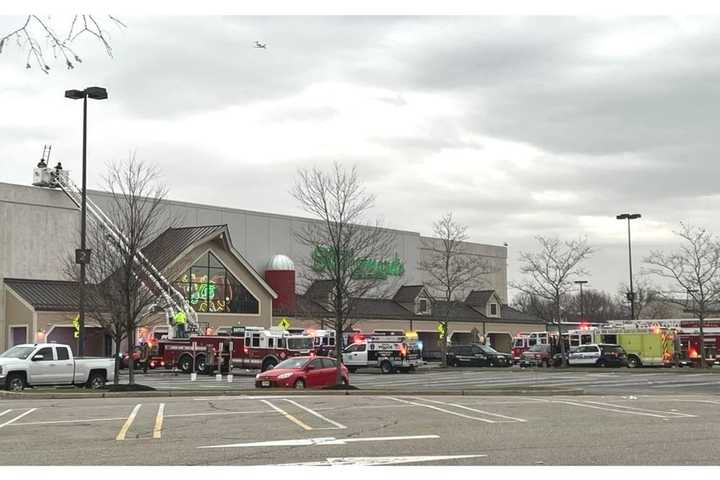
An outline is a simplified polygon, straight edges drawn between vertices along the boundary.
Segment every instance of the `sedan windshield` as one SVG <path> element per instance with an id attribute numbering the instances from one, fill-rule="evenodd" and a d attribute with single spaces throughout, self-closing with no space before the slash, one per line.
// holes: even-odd
<path id="1" fill-rule="evenodd" d="M 297 357 L 295 358 L 291 358 L 279 363 L 274 369 L 293 369 L 302 368 L 309 361 L 309 357 Z"/>
<path id="2" fill-rule="evenodd" d="M 36 347 L 30 346 L 15 346 L 0 355 L 0 357 L 7 358 L 26 359 L 34 349 Z"/>
<path id="3" fill-rule="evenodd" d="M 288 348 L 292 350 L 308 350 L 313 348 L 313 338 L 308 336 L 309 337 L 288 337 L 287 342 Z"/>

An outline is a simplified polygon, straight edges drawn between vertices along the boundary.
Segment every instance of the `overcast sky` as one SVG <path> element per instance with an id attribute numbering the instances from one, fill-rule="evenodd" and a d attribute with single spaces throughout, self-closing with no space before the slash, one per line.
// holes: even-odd
<path id="1" fill-rule="evenodd" d="M 299 168 L 338 162 L 357 166 L 368 189 L 377 196 L 375 212 L 388 226 L 430 234 L 432 221 L 448 209 L 468 225 L 473 242 L 510 245 L 510 279 L 519 280 L 518 253 L 535 247 L 533 236 L 585 237 L 599 250 L 588 264 L 590 286 L 614 292 L 627 278 L 627 226 L 613 218 L 622 211 L 642 212 L 643 219 L 633 222 L 633 250 L 636 270 L 651 248 L 672 248 L 679 221 L 687 221 L 720 231 L 719 204 L 718 126 L 720 91 L 720 28 L 719 18 L 421 17 L 123 17 L 128 29 L 110 28 L 114 57 L 109 58 L 98 43 L 88 38 L 75 45 L 84 63 L 69 72 L 57 61 L 49 75 L 25 67 L 24 55 L 16 46 L 7 44 L 0 60 L 0 181 L 27 185 L 45 142 L 53 145 L 53 160 L 61 160 L 79 181 L 81 146 L 81 103 L 63 99 L 63 90 L 98 85 L 108 88 L 110 100 L 89 104 L 89 186 L 99 189 L 105 162 L 136 152 L 140 159 L 158 164 L 169 184 L 171 199 L 288 214 L 302 214 L 289 192 Z M 23 21 L 17 17 L 0 17 L 0 34 Z M 267 49 L 253 49 L 254 40 L 267 42 Z"/>

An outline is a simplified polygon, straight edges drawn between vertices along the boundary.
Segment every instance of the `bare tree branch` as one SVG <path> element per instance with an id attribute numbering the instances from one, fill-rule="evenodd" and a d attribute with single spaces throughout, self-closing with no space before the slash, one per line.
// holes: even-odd
<path id="1" fill-rule="evenodd" d="M 443 366 L 446 366 L 447 336 L 449 322 L 451 318 L 453 302 L 459 300 L 459 295 L 464 294 L 466 289 L 476 284 L 485 275 L 496 272 L 497 268 L 478 255 L 471 253 L 467 247 L 467 226 L 455 220 L 452 213 L 448 212 L 433 224 L 433 233 L 436 238 L 423 240 L 424 248 L 429 251 L 418 267 L 429 275 L 428 286 L 431 290 L 433 295 L 445 302 L 445 306 L 440 323 L 444 330 L 440 343 Z"/>
<path id="2" fill-rule="evenodd" d="M 710 313 L 717 309 L 717 305 L 720 301 L 720 241 L 715 235 L 704 228 L 681 223 L 681 230 L 674 233 L 682 240 L 678 250 L 667 254 L 661 251 L 652 251 L 645 261 L 648 266 L 648 273 L 670 282 L 673 288 L 660 293 L 666 301 L 680 305 L 699 319 L 700 335 L 700 357 L 701 367 L 705 367 L 704 321 Z M 687 294 L 683 297 L 677 294 L 678 287 Z"/>
<path id="3" fill-rule="evenodd" d="M 112 57 L 112 51 L 107 30 L 103 25 L 104 22 L 91 15 L 74 15 L 67 36 L 58 35 L 53 25 L 51 17 L 42 17 L 38 15 L 30 14 L 25 17 L 23 24 L 16 29 L 0 37 L 0 55 L 4 48 L 10 41 L 15 40 L 18 47 L 27 51 L 26 60 L 26 69 L 32 68 L 32 63 L 37 64 L 41 71 L 48 74 L 51 68 L 46 60 L 46 50 L 51 50 L 55 59 L 61 56 L 67 69 L 71 69 L 83 61 L 70 45 L 82 34 L 91 35 L 100 41 L 104 47 L 108 56 Z M 127 28 L 125 24 L 113 16 L 107 15 L 108 23 Z M 82 22 L 82 28 L 76 30 L 76 26 Z"/>
<path id="4" fill-rule="evenodd" d="M 372 224 L 365 222 L 365 217 L 374 204 L 374 196 L 366 192 L 359 180 L 356 168 L 347 170 L 336 162 L 329 173 L 316 168 L 299 171 L 297 183 L 291 193 L 300 204 L 304 210 L 317 219 L 295 233 L 298 241 L 312 249 L 313 255 L 302 260 L 305 281 L 327 281 L 330 285 L 328 297 L 324 303 L 333 316 L 326 320 L 336 333 L 336 353 L 338 360 L 337 382 L 341 382 L 342 341 L 343 333 L 352 326 L 357 310 L 357 302 L 372 292 L 377 292 L 386 278 L 369 270 L 369 262 L 387 258 L 391 255 L 394 244 L 394 233 L 381 226 L 378 221 Z"/>
<path id="5" fill-rule="evenodd" d="M 558 327 L 559 342 L 564 365 L 566 364 L 565 345 L 562 336 L 562 303 L 573 288 L 575 279 L 587 273 L 581 265 L 593 252 L 585 239 L 581 239 L 562 242 L 557 238 L 548 238 L 539 236 L 535 238 L 540 245 L 540 251 L 536 253 L 521 252 L 520 256 L 521 264 L 521 272 L 527 276 L 520 282 L 513 282 L 512 287 L 526 294 L 551 303 L 554 307 L 552 316 Z"/>

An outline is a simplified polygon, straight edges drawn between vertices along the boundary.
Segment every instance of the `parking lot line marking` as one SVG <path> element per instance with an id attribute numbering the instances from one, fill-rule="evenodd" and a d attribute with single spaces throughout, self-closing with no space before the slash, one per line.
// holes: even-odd
<path id="1" fill-rule="evenodd" d="M 393 397 L 383 397 L 400 402 L 407 403 L 412 405 L 419 406 L 431 409 L 445 413 L 460 417 L 469 419 L 476 420 L 488 423 L 499 423 L 489 419 L 471 416 L 455 412 L 431 405 L 414 402 L 401 399 Z"/>
<path id="2" fill-rule="evenodd" d="M 560 403 L 582 407 L 586 408 L 595 409 L 612 412 L 626 414 L 655 417 L 658 418 L 668 418 L 668 415 L 660 415 L 652 413 L 646 412 L 629 410 L 625 409 L 609 408 L 584 403 L 580 403 L 562 400 L 553 400 L 552 403 Z"/>
<path id="3" fill-rule="evenodd" d="M 292 400 L 288 399 L 284 399 L 285 401 L 294 405 L 321 419 L 334 426 L 338 429 L 346 429 L 347 427 L 341 424 L 322 415 L 317 412 L 298 403 Z"/>
<path id="4" fill-rule="evenodd" d="M 0 412 L 0 417 L 1 417 L 8 413 L 12 411 L 12 409 L 8 409 L 2 412 Z"/>
<path id="5" fill-rule="evenodd" d="M 284 416 L 289 420 L 298 425 L 302 428 L 306 430 L 312 430 L 313 428 L 309 426 L 287 412 L 266 400 L 260 400 L 265 403 L 276 411 L 280 413 Z"/>
<path id="6" fill-rule="evenodd" d="M 686 380 L 684 383 L 676 383 L 666 382 L 661 385 L 652 385 L 651 388 L 671 388 L 675 387 L 696 386 L 702 386 L 709 385 L 720 384 L 720 381 L 710 382 L 694 382 L 688 384 Z"/>
<path id="7" fill-rule="evenodd" d="M 107 418 L 85 419 L 60 420 L 50 421 L 23 422 L 18 423 L 14 423 L 15 426 L 23 426 L 44 425 L 63 424 L 76 423 L 95 422 L 110 421 L 125 420 L 127 417 L 117 417 L 115 418 Z"/>
<path id="8" fill-rule="evenodd" d="M 13 424 L 13 423 L 22 418 L 37 410 L 37 408 L 33 408 L 29 410 L 28 410 L 17 416 L 9 420 L 2 424 L 0 424 L 0 428 Z"/>
<path id="9" fill-rule="evenodd" d="M 384 457 L 332 457 L 326 458 L 326 461 L 296 463 L 272 465 L 262 465 L 265 466 L 347 466 L 354 465 L 363 466 L 386 465 L 413 463 L 448 460 L 488 457 L 487 455 L 479 454 L 471 454 L 469 455 L 447 455 L 425 456 L 406 456 Z"/>
<path id="10" fill-rule="evenodd" d="M 444 402 L 416 397 L 412 397 L 420 400 L 454 407 L 486 415 L 493 416 L 510 420 L 514 422 L 527 422 L 527 420 L 495 413 L 485 411 L 469 407 L 459 404 L 454 403 Z"/>
<path id="11" fill-rule="evenodd" d="M 165 404 L 161 403 L 158 408 L 158 411 L 156 417 L 153 433 L 153 439 L 160 439 L 162 433 L 163 419 Z"/>
<path id="12" fill-rule="evenodd" d="M 354 438 L 341 438 L 329 437 L 311 438 L 267 441 L 209 446 L 204 446 L 196 447 L 201 449 L 230 448 L 265 447 L 272 446 L 313 446 L 336 445 L 346 445 L 347 443 L 368 442 L 391 441 L 430 439 L 441 438 L 433 433 L 428 435 L 400 436 L 376 437 Z"/>
<path id="13" fill-rule="evenodd" d="M 689 417 L 693 418 L 697 416 L 695 415 L 687 414 L 679 412 L 674 412 L 660 411 L 635 407 L 613 404 L 586 400 L 585 402 L 587 403 L 600 405 L 626 409 L 631 410 L 643 411 L 648 412 L 662 414 L 679 417 Z"/>
<path id="14" fill-rule="evenodd" d="M 184 417 L 207 416 L 229 415 L 248 414 L 268 413 L 272 413 L 272 410 L 252 410 L 250 411 L 233 411 L 211 412 L 188 413 L 182 414 L 172 414 L 164 415 L 164 418 Z"/>
<path id="15" fill-rule="evenodd" d="M 125 439 L 127 432 L 134 421 L 138 412 L 143 404 L 137 404 L 133 409 L 115 439 L 118 441 L 126 440 Z"/>

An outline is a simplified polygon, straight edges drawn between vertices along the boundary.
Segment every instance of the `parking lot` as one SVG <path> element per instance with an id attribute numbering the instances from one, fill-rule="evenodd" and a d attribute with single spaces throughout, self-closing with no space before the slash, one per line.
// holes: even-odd
<path id="1" fill-rule="evenodd" d="M 396 395 L 366 396 L 229 396 L 213 397 L 38 400 L 7 400 L 0 402 L 0 465 L 130 464 L 159 465 L 410 464 L 425 465 L 537 465 L 649 464 L 654 465 L 717 464 L 720 452 L 720 397 L 707 395 L 502 397 Z"/>
<path id="2" fill-rule="evenodd" d="M 565 370 L 537 368 L 522 369 L 518 368 L 501 369 L 473 368 L 452 368 L 423 370 L 408 374 L 381 375 L 378 371 L 371 369 L 361 370 L 351 376 L 351 384 L 363 390 L 387 390 L 396 391 L 427 390 L 449 390 L 550 389 L 576 388 L 590 394 L 655 394 L 720 393 L 720 370 L 703 372 L 687 369 L 569 369 Z M 196 382 L 191 382 L 189 376 L 156 371 L 145 375 L 136 375 L 137 382 L 162 390 L 175 390 L 194 389 L 203 390 L 254 389 L 254 372 L 235 371 L 232 383 L 228 383 L 227 377 L 223 376 L 220 382 L 214 377 L 198 375 Z"/>

